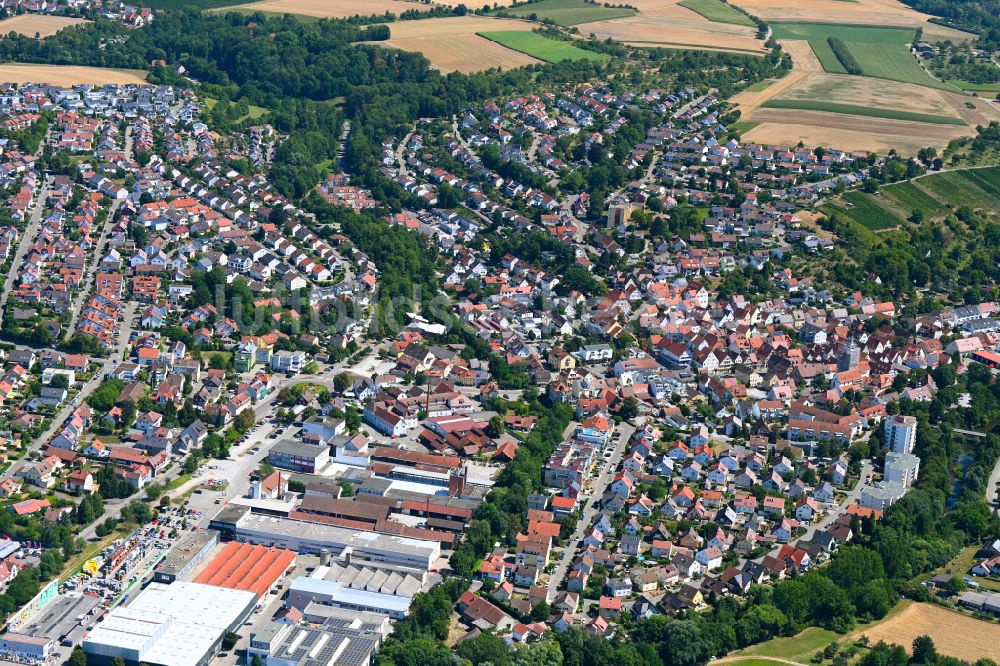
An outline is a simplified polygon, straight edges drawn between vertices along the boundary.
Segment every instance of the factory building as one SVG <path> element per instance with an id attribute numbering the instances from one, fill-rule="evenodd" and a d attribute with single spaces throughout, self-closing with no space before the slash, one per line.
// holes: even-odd
<path id="1" fill-rule="evenodd" d="M 177 580 L 182 580 L 202 562 L 205 558 L 219 542 L 219 532 L 215 530 L 202 530 L 202 531 L 190 533 L 178 543 L 160 563 L 154 572 L 153 581 L 161 583 L 172 583 Z"/>
<path id="2" fill-rule="evenodd" d="M 122 657 L 129 666 L 142 663 L 152 666 L 204 666 L 213 660 L 226 634 L 237 631 L 257 606 L 258 597 L 253 592 L 178 581 L 169 585 L 152 582 L 127 605 L 114 608 L 82 642 L 90 664 L 96 666 L 111 664 L 116 657 Z"/>
<path id="3" fill-rule="evenodd" d="M 332 664 L 339 666 L 367 666 L 372 663 L 375 654 L 382 641 L 381 624 L 345 619 L 329 619 L 318 627 L 272 621 L 259 631 L 251 633 L 247 656 L 248 661 L 259 655 L 266 666 L 326 666 Z"/>
<path id="4" fill-rule="evenodd" d="M 390 565 L 416 568 L 426 571 L 432 568 L 441 555 L 440 542 L 412 538 L 256 514 L 243 507 L 232 506 L 221 512 L 211 523 L 212 529 L 218 529 L 231 540 L 289 549 L 301 553 L 319 553 L 326 548 L 339 563 L 348 564 L 384 563 Z"/>
<path id="5" fill-rule="evenodd" d="M 292 551 L 244 543 L 230 542 L 215 557 L 193 582 L 232 589 L 253 591 L 259 598 L 265 596 L 286 572 L 294 566 L 297 557 Z"/>

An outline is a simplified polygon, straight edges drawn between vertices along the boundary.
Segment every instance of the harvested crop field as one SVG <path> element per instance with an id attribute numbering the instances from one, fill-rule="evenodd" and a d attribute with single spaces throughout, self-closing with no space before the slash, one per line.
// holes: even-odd
<path id="1" fill-rule="evenodd" d="M 845 2 L 841 0 L 733 0 L 734 4 L 766 21 L 834 23 L 916 27 L 925 23 L 929 16 L 911 9 L 896 0 L 859 0 L 855 2 Z"/>
<path id="2" fill-rule="evenodd" d="M 749 120 L 748 115 L 770 100 L 778 97 L 783 93 L 806 80 L 810 76 L 808 72 L 795 70 L 770 86 L 756 91 L 752 87 L 734 96 L 731 100 L 740 110 L 744 120 Z"/>
<path id="3" fill-rule="evenodd" d="M 846 75 L 814 73 L 797 85 L 788 88 L 776 97 L 782 100 L 817 101 L 844 105 L 848 104 L 890 110 L 960 118 L 948 93 L 932 90 L 912 84 Z M 962 97 L 963 105 L 966 98 Z"/>
<path id="4" fill-rule="evenodd" d="M 996 648 L 1000 643 L 1000 625 L 979 620 L 926 603 L 914 603 L 885 622 L 864 629 L 872 644 L 880 640 L 901 645 L 910 651 L 913 639 L 921 635 L 927 635 L 931 637 L 939 653 L 972 662 L 980 658 L 993 658 L 997 657 Z"/>
<path id="5" fill-rule="evenodd" d="M 397 22 L 390 24 L 390 40 L 379 44 L 387 44 L 404 50 L 422 53 L 434 67 L 444 72 L 458 71 L 465 72 L 481 71 L 496 67 L 508 69 L 539 63 L 537 59 L 489 40 L 476 33 L 481 32 L 517 30 L 530 31 L 533 24 L 519 20 L 466 16 L 462 17 L 449 17 Z"/>
<path id="6" fill-rule="evenodd" d="M 580 27 L 582 34 L 593 34 L 601 39 L 610 38 L 633 45 L 653 47 L 657 46 L 757 53 L 764 53 L 762 41 L 756 39 L 756 28 L 743 25 L 710 21 L 698 13 L 679 4 L 679 0 L 631 0 L 630 4 L 640 10 L 638 15 L 626 18 L 588 23 Z"/>
<path id="7" fill-rule="evenodd" d="M 920 149 L 926 146 L 944 147 L 950 140 L 975 133 L 974 127 L 933 124 L 812 111 L 764 108 L 757 111 L 749 118 L 744 117 L 745 121 L 760 123 L 742 136 L 744 142 L 785 145 L 794 145 L 801 141 L 809 147 L 821 146 L 836 147 L 848 151 L 858 150 L 885 152 L 894 147 L 902 155 L 914 155 Z"/>
<path id="8" fill-rule="evenodd" d="M 142 84 L 146 82 L 146 72 L 131 70 L 78 66 L 47 65 L 20 63 L 9 63 L 0 65 L 0 82 L 13 83 L 45 83 L 61 86 L 70 86 L 80 84 L 126 84 L 131 83 Z"/>
<path id="9" fill-rule="evenodd" d="M 780 41 L 781 46 L 792 58 L 793 66 L 796 70 L 812 72 L 823 72 L 823 67 L 808 41 L 802 40 L 785 39 Z"/>
<path id="10" fill-rule="evenodd" d="M 6 36 L 12 32 L 33 38 L 37 35 L 42 38 L 51 36 L 68 27 L 88 22 L 83 19 L 58 16 L 50 16 L 35 14 L 25 14 L 0 21 L 0 35 Z"/>
<path id="11" fill-rule="evenodd" d="M 215 10 L 223 12 L 234 10 L 249 12 L 259 11 L 267 13 L 284 14 L 293 14 L 321 18 L 343 18 L 355 16 L 367 16 L 383 14 L 388 11 L 398 15 L 407 10 L 427 11 L 430 7 L 422 3 L 399 0 L 266 0 Z"/>

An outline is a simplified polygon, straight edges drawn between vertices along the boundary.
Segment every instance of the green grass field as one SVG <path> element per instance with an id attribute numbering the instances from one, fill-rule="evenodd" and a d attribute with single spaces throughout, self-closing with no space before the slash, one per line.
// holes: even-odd
<path id="1" fill-rule="evenodd" d="M 832 103 L 816 100 L 801 100 L 775 99 L 765 102 L 762 106 L 766 108 L 790 109 L 836 113 L 925 123 L 963 126 L 967 124 L 961 118 L 877 108 L 854 105 Z"/>
<path id="2" fill-rule="evenodd" d="M 914 39 L 915 31 L 909 28 L 828 24 L 824 23 L 773 23 L 772 27 L 776 39 L 807 40 L 826 72 L 842 74 L 847 73 L 826 41 L 829 36 L 842 39 L 861 67 L 864 76 L 886 79 L 952 91 L 958 90 L 955 86 L 934 78 L 923 69 L 908 49 L 908 44 Z"/>
<path id="3" fill-rule="evenodd" d="M 824 41 L 830 36 L 838 37 L 847 42 L 893 43 L 903 45 L 908 44 L 913 38 L 915 34 L 914 29 L 893 27 L 877 27 L 842 24 L 814 23 L 771 23 L 774 38 L 779 40 L 784 39 L 815 41 Z"/>
<path id="4" fill-rule="evenodd" d="M 782 659 L 805 661 L 817 651 L 842 637 L 835 632 L 811 626 L 793 637 L 778 637 L 747 648 L 733 655 L 738 656 L 745 655 L 749 657 L 770 657 Z M 742 666 L 761 666 L 753 663 L 747 664 L 741 661 L 736 663 Z"/>
<path id="5" fill-rule="evenodd" d="M 748 132 L 759 125 L 759 122 L 740 120 L 728 126 L 729 130 L 734 132 L 743 133 Z"/>
<path id="6" fill-rule="evenodd" d="M 757 82 L 749 86 L 745 90 L 748 92 L 761 92 L 774 84 L 774 80 L 768 79 L 761 81 Z"/>
<path id="7" fill-rule="evenodd" d="M 508 48 L 518 51 L 547 62 L 559 62 L 565 60 L 606 60 L 609 55 L 577 48 L 570 43 L 550 39 L 533 32 L 512 30 L 513 31 L 493 31 L 476 33 L 481 36 Z"/>
<path id="8" fill-rule="evenodd" d="M 1000 93 L 1000 83 L 974 83 L 962 80 L 948 80 L 947 83 L 953 86 L 969 92 L 985 92 Z"/>
<path id="9" fill-rule="evenodd" d="M 542 0 L 525 6 L 505 8 L 492 13 L 501 13 L 506 16 L 511 16 L 528 19 L 534 14 L 535 20 L 542 21 L 547 19 L 560 26 L 571 26 L 590 22 L 628 17 L 635 15 L 637 11 L 627 8 L 614 8 L 586 3 L 581 0 Z"/>
<path id="10" fill-rule="evenodd" d="M 861 66 L 864 76 L 886 79 L 952 91 L 956 90 L 953 86 L 934 78 L 920 66 L 915 57 L 907 50 L 896 44 L 861 42 L 848 42 L 848 48 Z"/>
<path id="11" fill-rule="evenodd" d="M 248 105 L 248 111 L 246 115 L 239 118 L 234 121 L 238 123 L 248 119 L 255 120 L 259 119 L 268 113 L 268 110 L 262 107 L 254 105 Z M 206 97 L 204 100 L 209 110 L 215 107 L 218 102 L 217 99 Z"/>
<path id="12" fill-rule="evenodd" d="M 678 4 L 697 13 L 712 22 L 725 23 L 755 27 L 754 21 L 721 0 L 682 0 Z"/>

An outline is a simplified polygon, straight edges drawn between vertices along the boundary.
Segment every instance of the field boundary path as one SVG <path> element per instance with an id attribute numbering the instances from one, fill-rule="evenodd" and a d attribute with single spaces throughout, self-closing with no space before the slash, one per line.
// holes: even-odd
<path id="1" fill-rule="evenodd" d="M 709 662 L 709 666 L 712 666 L 729 663 L 749 661 L 766 661 L 789 665 L 790 666 L 808 666 L 800 662 L 783 658 L 754 655 L 733 655 L 714 660 Z"/>

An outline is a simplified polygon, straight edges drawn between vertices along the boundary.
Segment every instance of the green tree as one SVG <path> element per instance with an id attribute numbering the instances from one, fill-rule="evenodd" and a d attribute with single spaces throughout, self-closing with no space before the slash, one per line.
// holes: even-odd
<path id="1" fill-rule="evenodd" d="M 909 663 L 922 664 L 934 664 L 938 659 L 938 655 L 933 641 L 929 635 L 922 635 L 915 638 L 912 643 L 912 656 Z"/>
<path id="2" fill-rule="evenodd" d="M 69 666 L 87 666 L 88 662 L 87 656 L 81 646 L 77 645 L 74 648 L 68 660 Z"/>
<path id="3" fill-rule="evenodd" d="M 491 632 L 485 632 L 471 639 L 461 642 L 456 650 L 457 654 L 475 664 L 491 663 L 495 666 L 504 666 L 510 662 L 511 656 L 511 650 L 506 641 Z"/>
<path id="4" fill-rule="evenodd" d="M 533 621 L 540 622 L 548 619 L 551 614 L 551 607 L 545 600 L 541 600 L 534 605 L 531 609 L 530 617 Z"/>

